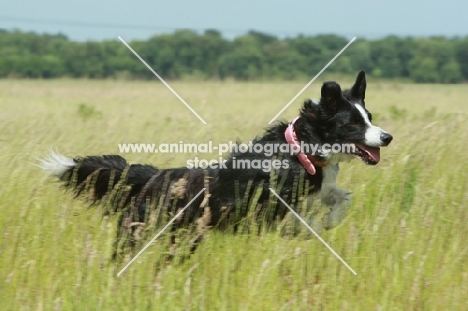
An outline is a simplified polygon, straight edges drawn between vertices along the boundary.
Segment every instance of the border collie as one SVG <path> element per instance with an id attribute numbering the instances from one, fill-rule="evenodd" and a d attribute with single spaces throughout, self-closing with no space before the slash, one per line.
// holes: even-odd
<path id="1" fill-rule="evenodd" d="M 297 210 L 300 199 L 309 196 L 319 200 L 327 210 L 320 215 L 320 219 L 311 221 L 317 231 L 334 228 L 346 217 L 351 202 L 350 193 L 335 186 L 339 169 L 338 162 L 359 158 L 366 164 L 375 165 L 380 161 L 380 148 L 389 145 L 393 138 L 389 133 L 372 124 L 372 116 L 366 108 L 365 101 L 366 82 L 365 71 L 360 71 L 351 89 L 342 91 L 340 85 L 335 82 L 326 82 L 322 84 L 320 100 L 306 100 L 297 118 L 291 123 L 280 122 L 267 129 L 264 134 L 254 139 L 252 143 L 262 145 L 273 144 L 290 146 L 295 152 L 274 152 L 268 155 L 264 153 L 233 151 L 226 161 L 208 169 L 192 168 L 159 169 L 150 165 L 128 164 L 125 159 L 118 155 L 90 156 L 72 159 L 54 152 L 41 161 L 40 167 L 60 178 L 68 188 L 74 189 L 76 195 L 87 193 L 93 202 L 105 202 L 112 212 L 119 212 L 121 216 L 119 222 L 119 237 L 124 237 L 129 246 L 135 242 L 135 225 L 145 227 L 159 210 L 168 215 L 172 215 L 185 206 L 205 187 L 204 193 L 195 199 L 174 224 L 173 228 L 186 224 L 197 224 L 198 233 L 190 243 L 192 252 L 203 236 L 204 229 L 218 226 L 226 220 L 235 225 L 252 213 L 256 219 L 262 219 L 267 224 L 272 224 L 283 219 L 289 210 L 274 198 L 269 189 L 274 189 L 284 201 Z M 241 161 L 272 161 L 279 160 L 282 165 L 269 172 L 261 167 L 237 168 L 235 163 Z M 322 146 L 345 143 L 353 147 L 351 151 L 343 152 L 326 151 Z M 304 144 L 320 146 L 312 153 L 295 148 Z"/>

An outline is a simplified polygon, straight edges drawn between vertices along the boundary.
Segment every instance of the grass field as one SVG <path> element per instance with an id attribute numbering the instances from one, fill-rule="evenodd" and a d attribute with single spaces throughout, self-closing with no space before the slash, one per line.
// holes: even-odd
<path id="1" fill-rule="evenodd" d="M 369 79 L 366 101 L 378 125 L 392 133 L 395 141 L 383 150 L 381 163 L 372 168 L 356 160 L 342 166 L 338 186 L 353 192 L 352 214 L 337 228 L 321 235 L 358 274 L 354 276 L 316 239 L 286 238 L 275 232 L 260 235 L 234 234 L 211 231 L 190 260 L 154 271 L 154 262 L 160 259 L 163 241 L 153 244 L 120 278 L 115 276 L 124 264 L 110 261 L 116 228 L 116 216 L 102 218 L 102 213 L 82 200 L 73 200 L 70 192 L 66 193 L 34 164 L 53 147 L 68 156 L 106 154 L 118 154 L 118 143 L 224 142 L 239 139 L 248 141 L 261 132 L 268 122 L 305 85 L 297 83 L 170 83 L 179 93 L 209 124 L 205 126 L 194 116 L 160 82 L 90 81 L 83 80 L 33 81 L 0 80 L 0 180 L 0 310 L 441 310 L 465 310 L 468 299 L 468 211 L 467 108 L 468 88 L 464 85 L 419 85 L 376 82 Z M 125 154 L 131 163 L 150 163 L 163 167 L 182 166 L 197 154 Z M 289 120 L 296 116 L 301 101 L 297 100 L 280 118 Z M 300 98 L 319 96 L 320 84 L 317 80 Z"/>

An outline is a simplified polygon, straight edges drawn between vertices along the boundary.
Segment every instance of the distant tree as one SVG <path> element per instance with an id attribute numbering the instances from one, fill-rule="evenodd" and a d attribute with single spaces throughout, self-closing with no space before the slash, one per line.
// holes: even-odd
<path id="1" fill-rule="evenodd" d="M 3 78 L 8 77 L 14 74 L 14 69 L 16 66 L 15 62 L 21 58 L 18 56 L 12 56 L 8 55 L 10 56 L 0 56 L 0 77 Z"/>
<path id="2" fill-rule="evenodd" d="M 269 35 L 267 34 L 252 30 L 251 29 L 248 33 L 248 36 L 251 37 L 255 38 L 258 43 L 262 45 L 264 45 L 269 44 L 278 40 L 276 36 Z"/>
<path id="3" fill-rule="evenodd" d="M 222 37 L 220 31 L 209 29 L 202 34 L 189 30 L 180 30 L 173 33 L 154 36 L 146 40 L 134 40 L 129 43 L 136 52 L 154 69 L 166 79 L 179 79 L 190 75 L 198 78 L 224 78 L 231 77 L 241 80 L 266 79 L 291 79 L 314 76 L 349 40 L 336 35 L 298 36 L 294 38 L 280 39 L 275 36 L 252 30 L 230 41 Z M 110 77 L 148 79 L 153 78 L 153 74 L 118 40 L 106 40 L 102 42 L 73 42 L 62 34 L 53 35 L 28 32 L 0 30 L 0 77 L 54 78 L 65 76 L 73 77 L 104 78 Z M 356 40 L 326 71 L 350 74 L 362 69 L 381 77 L 388 78 L 408 77 L 416 82 L 447 83 L 455 83 L 468 80 L 468 37 L 452 39 L 442 37 L 420 38 L 402 38 L 391 36 L 378 40 Z"/>
<path id="4" fill-rule="evenodd" d="M 238 48 L 230 53 L 228 53 L 222 56 L 219 61 L 219 72 L 222 79 L 230 77 L 241 80 L 250 80 L 262 77 L 263 57 L 259 50 L 247 47 L 242 48 Z"/>
<path id="5" fill-rule="evenodd" d="M 229 42 L 222 38 L 221 34 L 217 31 L 213 30 L 207 30 L 199 39 L 200 52 L 201 56 L 199 70 L 206 73 L 206 78 L 219 78 L 219 63 L 218 61 L 220 58 L 228 49 Z"/>
<path id="6" fill-rule="evenodd" d="M 220 57 L 219 64 L 220 78 L 233 77 L 242 80 L 250 80 L 263 77 L 263 71 L 262 73 L 264 58 L 260 43 L 255 36 L 248 35 L 236 38 L 232 44 L 232 50 Z"/>
<path id="7" fill-rule="evenodd" d="M 306 58 L 290 47 L 290 42 L 277 40 L 263 46 L 264 62 L 263 72 L 264 76 L 289 80 L 299 77 L 302 73 L 305 67 L 306 62 Z"/>
<path id="8" fill-rule="evenodd" d="M 396 47 L 396 43 L 399 41 L 394 37 L 388 37 L 381 40 L 374 41 L 370 46 L 370 58 L 373 65 L 373 73 L 377 76 L 388 78 L 393 78 L 402 76 L 403 70 L 402 64 L 399 57 L 397 48 Z"/>
<path id="9" fill-rule="evenodd" d="M 424 83 L 435 83 L 439 82 L 440 78 L 438 70 L 438 65 L 437 60 L 431 57 L 416 57 L 411 60 L 409 65 L 410 69 L 410 76 L 415 82 Z"/>
<path id="10" fill-rule="evenodd" d="M 440 70 L 440 82 L 445 83 L 457 83 L 462 81 L 463 77 L 461 69 L 461 67 L 458 62 L 454 59 L 450 60 L 444 64 Z"/>
<path id="11" fill-rule="evenodd" d="M 308 76 L 312 76 L 322 69 L 324 65 L 326 65 L 330 59 L 326 59 L 327 46 L 321 45 L 320 41 L 313 37 L 298 36 L 300 37 L 288 40 L 292 49 L 300 55 L 304 57 L 304 60 L 302 65 L 303 67 L 302 71 Z"/>
<path id="12" fill-rule="evenodd" d="M 322 46 L 324 50 L 328 50 L 336 52 L 335 53 L 335 54 L 345 46 L 348 42 L 348 40 L 342 37 L 336 35 L 330 34 L 326 35 L 319 35 L 315 37 L 315 40 Z"/>
<path id="13" fill-rule="evenodd" d="M 393 43 L 396 50 L 399 61 L 399 67 L 400 65 L 399 73 L 401 77 L 409 77 L 410 75 L 409 68 L 409 64 L 414 55 L 415 51 L 415 46 L 413 38 L 403 38 L 391 37 L 391 40 L 393 40 Z"/>
<path id="14" fill-rule="evenodd" d="M 414 54 L 410 68 L 415 73 L 410 73 L 410 77 L 413 77 L 415 82 L 432 82 L 451 83 L 460 82 L 462 78 L 462 74 L 460 66 L 456 60 L 455 46 L 454 42 L 442 37 L 436 37 L 432 38 L 422 38 L 414 40 Z M 423 71 L 426 71 L 424 75 Z"/>
<path id="15" fill-rule="evenodd" d="M 172 51 L 174 54 L 175 61 L 177 70 L 175 72 L 176 76 L 174 77 L 179 78 L 184 75 L 191 74 L 195 70 L 200 69 L 202 64 L 202 57 L 201 53 L 200 40 L 198 35 L 194 32 L 190 30 L 179 30 L 174 33 L 171 37 L 172 41 Z"/>
<path id="16" fill-rule="evenodd" d="M 62 60 L 56 56 L 54 55 L 45 55 L 41 57 L 40 62 L 41 62 L 40 69 L 41 71 L 40 76 L 43 78 L 55 78 L 63 76 L 65 73 L 65 68 Z"/>
<path id="17" fill-rule="evenodd" d="M 468 37 L 466 37 L 456 41 L 454 44 L 455 55 L 458 65 L 459 63 L 461 73 L 464 79 L 468 81 Z"/>
<path id="18" fill-rule="evenodd" d="M 164 77 L 173 79 L 179 77 L 180 73 L 178 70 L 178 64 L 176 54 L 176 50 L 175 41 L 172 35 L 162 35 L 153 37 L 149 41 L 151 42 L 140 42 L 141 48 L 145 53 L 141 56 L 148 62 L 151 67 Z M 142 70 L 149 72 L 146 68 L 142 67 Z"/>

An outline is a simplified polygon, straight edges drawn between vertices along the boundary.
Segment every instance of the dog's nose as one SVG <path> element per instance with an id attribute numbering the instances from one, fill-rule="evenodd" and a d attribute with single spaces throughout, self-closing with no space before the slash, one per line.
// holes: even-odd
<path id="1" fill-rule="evenodd" d="M 381 141 L 385 144 L 385 146 L 389 145 L 393 138 L 389 133 L 382 133 L 380 136 Z"/>

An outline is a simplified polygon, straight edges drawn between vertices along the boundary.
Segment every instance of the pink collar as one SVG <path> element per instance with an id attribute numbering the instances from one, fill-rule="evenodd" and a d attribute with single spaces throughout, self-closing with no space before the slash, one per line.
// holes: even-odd
<path id="1" fill-rule="evenodd" d="M 326 163 L 315 157 L 310 155 L 306 155 L 305 153 L 301 152 L 301 146 L 296 134 L 294 130 L 294 123 L 301 117 L 298 116 L 289 124 L 285 132 L 285 136 L 286 140 L 296 154 L 297 158 L 309 174 L 314 175 L 316 172 L 315 166 L 322 167 L 326 166 Z"/>

